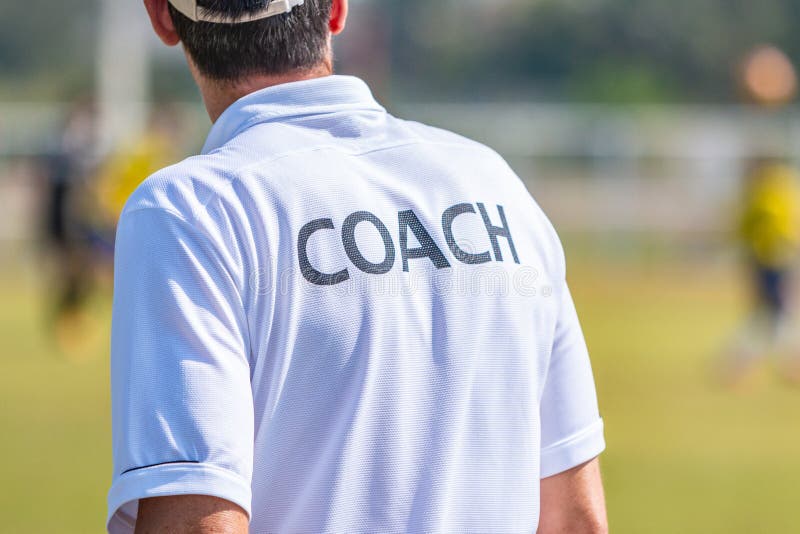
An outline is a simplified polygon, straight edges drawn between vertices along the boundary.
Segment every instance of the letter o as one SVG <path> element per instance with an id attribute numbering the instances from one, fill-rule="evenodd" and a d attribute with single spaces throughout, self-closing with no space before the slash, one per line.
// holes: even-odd
<path id="1" fill-rule="evenodd" d="M 395 259 L 395 250 L 393 241 L 387 228 L 379 218 L 370 212 L 360 211 L 347 216 L 342 228 L 342 238 L 345 250 L 352 263 L 360 270 L 368 274 L 386 274 L 392 269 Z M 368 222 L 376 228 L 382 237 L 385 249 L 385 257 L 384 261 L 378 264 L 373 263 L 367 260 L 360 251 L 355 239 L 355 232 L 357 225 L 362 222 Z"/>

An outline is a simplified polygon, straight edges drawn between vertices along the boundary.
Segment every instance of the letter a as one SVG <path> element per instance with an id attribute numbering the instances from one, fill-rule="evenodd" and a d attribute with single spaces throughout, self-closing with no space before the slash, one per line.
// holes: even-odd
<path id="1" fill-rule="evenodd" d="M 451 267 L 449 262 L 420 221 L 416 215 L 412 210 L 407 210 L 399 213 L 400 247 L 404 272 L 409 272 L 408 260 L 428 257 L 438 269 L 442 269 Z M 421 246 L 413 249 L 408 249 L 408 231 L 409 227 Z"/>

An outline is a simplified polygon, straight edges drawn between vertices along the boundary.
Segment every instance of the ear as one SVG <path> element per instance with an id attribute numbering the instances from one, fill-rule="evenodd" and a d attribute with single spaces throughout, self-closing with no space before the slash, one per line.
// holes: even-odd
<path id="1" fill-rule="evenodd" d="M 175 29 L 168 7 L 168 0 L 143 0 L 150 19 L 152 27 L 157 35 L 167 46 L 175 46 L 181 41 Z"/>
<path id="2" fill-rule="evenodd" d="M 332 0 L 331 18 L 329 22 L 329 28 L 332 35 L 338 35 L 344 30 L 348 13 L 348 0 Z"/>

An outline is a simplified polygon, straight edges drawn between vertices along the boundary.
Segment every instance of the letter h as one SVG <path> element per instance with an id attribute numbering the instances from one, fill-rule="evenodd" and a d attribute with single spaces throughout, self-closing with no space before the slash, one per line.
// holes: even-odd
<path id="1" fill-rule="evenodd" d="M 477 203 L 480 212 L 492 244 L 496 261 L 501 262 L 503 261 L 502 253 L 498 241 L 498 237 L 505 237 L 508 241 L 513 258 L 516 264 L 520 264 L 509 226 L 506 219 L 504 208 L 500 205 L 497 206 L 502 226 L 494 226 L 491 221 L 483 203 Z"/>

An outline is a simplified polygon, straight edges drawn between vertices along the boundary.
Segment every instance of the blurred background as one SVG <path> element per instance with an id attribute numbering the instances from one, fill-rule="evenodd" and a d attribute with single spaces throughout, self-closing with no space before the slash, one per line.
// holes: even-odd
<path id="1" fill-rule="evenodd" d="M 797 82 L 793 62 L 800 61 L 800 0 L 731 1 L 727 0 L 353 0 L 348 32 L 336 43 L 338 70 L 366 78 L 383 104 L 398 115 L 443 126 L 487 143 L 505 155 L 559 229 L 567 251 L 569 278 L 593 359 L 609 448 L 603 458 L 612 533 L 796 533 L 800 454 L 800 344 L 795 344 L 792 280 L 800 234 L 800 206 L 795 167 L 800 160 L 800 113 L 794 102 Z M 111 478 L 108 351 L 114 222 L 128 193 L 153 170 L 197 152 L 210 126 L 179 49 L 165 49 L 151 36 L 141 1 L 94 0 L 2 2 L 0 6 L 0 451 L 2 532 L 102 532 L 106 492 Z"/>

